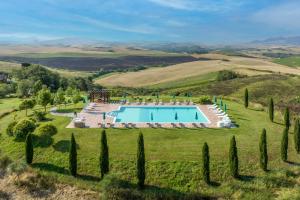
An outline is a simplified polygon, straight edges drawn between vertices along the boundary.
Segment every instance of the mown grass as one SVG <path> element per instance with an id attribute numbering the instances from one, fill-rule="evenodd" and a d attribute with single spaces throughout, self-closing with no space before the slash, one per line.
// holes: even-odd
<path id="1" fill-rule="evenodd" d="M 0 116 L 4 113 L 10 112 L 16 109 L 18 109 L 19 105 L 21 101 L 19 98 L 8 98 L 4 99 L 0 99 Z"/>
<path id="2" fill-rule="evenodd" d="M 279 58 L 272 60 L 276 63 L 284 65 L 295 68 L 300 67 L 300 56 L 289 56 L 291 57 L 283 58 Z"/>
<path id="3" fill-rule="evenodd" d="M 134 185 L 136 183 L 135 172 L 136 143 L 139 131 L 143 132 L 145 140 L 147 178 L 146 184 L 161 190 L 171 190 L 186 193 L 199 193 L 210 196 L 227 198 L 248 199 L 265 199 L 276 198 L 278 191 L 282 195 L 288 195 L 293 191 L 298 192 L 300 173 L 298 169 L 298 156 L 293 148 L 292 133 L 289 138 L 289 163 L 285 163 L 280 160 L 280 147 L 281 133 L 283 128 L 281 124 L 282 115 L 277 113 L 276 123 L 269 122 L 266 112 L 249 109 L 245 109 L 242 104 L 230 101 L 225 101 L 229 108 L 229 113 L 239 126 L 233 129 L 144 129 L 106 129 L 108 138 L 110 157 L 111 174 Z M 65 129 L 70 119 L 63 117 L 48 116 L 48 122 L 55 124 L 58 128 L 58 133 L 53 138 L 53 143 L 45 147 L 36 147 L 35 152 L 33 168 L 41 170 L 43 174 L 54 176 L 60 181 L 101 191 L 102 187 L 99 178 L 99 169 L 98 165 L 100 146 L 100 137 L 101 129 Z M 3 152 L 15 159 L 24 159 L 24 143 L 15 141 L 4 133 L 6 125 L 13 120 L 13 116 L 9 115 L 0 120 L 1 126 L 1 132 L 0 145 Z M 229 175 L 227 163 L 229 140 L 234 134 L 237 139 L 241 178 L 237 180 L 232 179 Z M 270 172 L 266 173 L 259 169 L 258 156 L 258 143 L 260 134 L 263 128 L 267 128 L 268 147 L 270 164 L 269 166 Z M 209 144 L 211 156 L 211 174 L 214 185 L 209 187 L 201 179 L 201 152 L 202 146 L 205 141 Z M 78 145 L 78 171 L 80 175 L 77 179 L 72 177 L 68 173 L 68 150 L 70 135 L 73 131 Z M 18 119 L 24 117 L 24 111 L 16 113 Z"/>

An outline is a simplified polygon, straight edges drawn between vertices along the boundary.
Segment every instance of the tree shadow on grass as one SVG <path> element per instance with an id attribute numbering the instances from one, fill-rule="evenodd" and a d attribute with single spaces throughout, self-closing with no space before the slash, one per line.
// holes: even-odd
<path id="1" fill-rule="evenodd" d="M 218 199 L 215 197 L 211 197 L 203 195 L 199 193 L 186 193 L 176 190 L 169 188 L 160 187 L 151 185 L 147 185 L 142 189 L 138 189 L 137 185 L 127 181 L 118 178 L 111 175 L 107 175 L 109 176 L 105 176 L 101 183 L 103 186 L 104 191 L 104 195 L 110 198 L 119 199 L 172 199 L 176 200 L 183 199 L 196 199 L 194 200 L 201 199 Z"/>
<path id="2" fill-rule="evenodd" d="M 69 152 L 70 146 L 70 140 L 61 140 L 51 146 L 53 147 L 56 151 L 58 151 L 64 153 Z M 77 143 L 76 145 L 76 149 L 79 149 L 79 145 Z"/>
<path id="3" fill-rule="evenodd" d="M 79 174 L 78 173 L 77 178 L 84 180 L 89 181 L 99 182 L 101 180 L 100 177 L 93 176 L 91 175 L 87 175 Z"/>
<path id="4" fill-rule="evenodd" d="M 291 165 L 300 166 L 300 163 L 298 162 L 291 161 L 287 161 L 285 162 Z"/>
<path id="5" fill-rule="evenodd" d="M 237 179 L 241 181 L 249 182 L 253 180 L 255 177 L 256 176 L 246 175 L 239 175 L 239 177 Z"/>
<path id="6" fill-rule="evenodd" d="M 41 135 L 43 136 L 32 135 L 33 137 L 33 143 L 34 147 L 38 147 L 45 148 L 50 146 L 53 142 L 53 138 L 49 135 Z"/>
<path id="7" fill-rule="evenodd" d="M 63 167 L 61 167 L 48 163 L 33 163 L 31 166 L 34 168 L 38 168 L 38 169 L 46 171 L 55 172 L 61 174 L 69 174 L 69 171 Z"/>

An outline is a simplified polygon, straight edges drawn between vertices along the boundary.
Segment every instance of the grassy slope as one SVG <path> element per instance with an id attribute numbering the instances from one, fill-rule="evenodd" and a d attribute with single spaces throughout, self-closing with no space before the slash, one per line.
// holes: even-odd
<path id="1" fill-rule="evenodd" d="M 8 99 L 0 99 L 0 117 L 3 113 L 8 112 L 9 112 L 15 109 L 18 109 L 19 104 L 21 101 L 20 99 L 16 98 L 12 98 Z"/>
<path id="2" fill-rule="evenodd" d="M 206 74 L 215 72 L 226 69 L 234 70 L 248 75 L 256 75 L 267 74 L 273 72 L 277 72 L 291 74 L 300 74 L 300 70 L 281 65 L 276 64 L 265 60 L 253 58 L 249 58 L 233 56 L 228 56 L 216 54 L 206 54 L 202 55 L 194 55 L 195 57 L 215 59 L 216 60 L 202 61 L 198 61 L 174 65 L 172 66 L 160 68 L 154 68 L 143 70 L 143 71 L 114 74 L 96 80 L 96 83 L 106 86 L 114 86 L 137 87 L 144 87 L 154 85 L 171 83 L 180 80 L 192 78 L 196 76 L 201 76 Z"/>
<path id="3" fill-rule="evenodd" d="M 147 164 L 147 184 L 158 186 L 163 190 L 172 190 L 184 192 L 200 192 L 204 194 L 229 198 L 268 199 L 275 197 L 277 191 L 292 192 L 297 192 L 299 174 L 296 165 L 280 162 L 280 143 L 282 127 L 276 123 L 270 123 L 265 112 L 251 110 L 247 110 L 240 104 L 232 102 L 226 102 L 229 106 L 229 112 L 240 127 L 235 129 L 142 129 L 145 137 L 145 144 Z M 65 129 L 64 127 L 69 123 L 69 119 L 62 117 L 51 117 L 52 121 L 59 129 L 59 133 L 54 136 L 53 146 L 35 148 L 34 168 L 44 169 L 44 173 L 53 175 L 62 181 L 71 183 L 90 188 L 100 189 L 100 184 L 96 179 L 99 175 L 98 163 L 100 134 L 101 129 Z M 139 129 L 107 129 L 111 163 L 111 173 L 122 179 L 135 183 L 135 168 L 136 142 Z M 241 167 L 242 180 L 233 180 L 229 177 L 227 169 L 227 161 L 229 142 L 232 135 L 236 135 L 239 149 L 239 156 Z M 13 119 L 11 115 L 0 120 L 2 134 L 0 144 L 2 150 L 14 158 L 24 159 L 23 153 L 24 143 L 14 141 L 3 133 L 5 125 Z M 212 180 L 222 185 L 217 187 L 207 186 L 201 181 L 200 164 L 202 143 L 207 141 L 210 147 L 211 156 Z M 78 153 L 79 160 L 78 165 L 81 176 L 75 180 L 67 174 L 66 170 L 68 166 L 68 142 L 71 132 L 74 132 L 79 146 Z M 265 174 L 258 168 L 258 139 L 262 128 L 267 128 L 270 165 L 271 172 Z M 297 161 L 298 157 L 293 149 L 292 135 L 290 135 L 289 161 Z M 17 116 L 24 116 L 24 111 Z M 291 171 L 286 174 L 286 170 Z"/>
<path id="4" fill-rule="evenodd" d="M 293 56 L 286 58 L 282 58 L 274 59 L 274 62 L 279 64 L 284 65 L 295 68 L 300 67 L 300 56 Z"/>

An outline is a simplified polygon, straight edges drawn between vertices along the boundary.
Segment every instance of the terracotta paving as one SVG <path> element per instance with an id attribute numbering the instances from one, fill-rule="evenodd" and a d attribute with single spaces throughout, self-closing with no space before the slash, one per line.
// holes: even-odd
<path id="1" fill-rule="evenodd" d="M 121 104 L 106 104 L 94 103 L 91 109 L 84 109 L 79 113 L 78 113 L 77 117 L 83 119 L 85 124 L 85 128 L 98 128 L 103 127 L 110 128 L 108 127 L 121 128 L 147 128 L 151 127 L 174 128 L 217 128 L 217 123 L 220 119 L 216 114 L 209 109 L 207 105 L 197 105 L 206 116 L 209 119 L 210 123 L 180 123 L 159 123 L 161 124 L 153 123 L 117 123 L 113 123 L 114 118 L 110 116 L 106 115 L 105 121 L 103 121 L 103 112 L 107 113 L 116 110 L 118 110 Z M 73 119 L 70 124 L 66 127 L 75 129 Z M 177 105 L 165 104 L 162 106 L 187 106 L 185 105 Z M 146 105 L 130 104 L 132 106 L 144 106 Z M 146 104 L 149 106 L 155 106 L 155 104 Z M 161 106 L 163 105 L 158 105 Z"/>

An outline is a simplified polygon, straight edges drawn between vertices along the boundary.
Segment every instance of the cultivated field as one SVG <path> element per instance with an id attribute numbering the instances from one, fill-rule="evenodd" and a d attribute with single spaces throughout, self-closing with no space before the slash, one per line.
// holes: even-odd
<path id="1" fill-rule="evenodd" d="M 115 74 L 96 80 L 96 83 L 107 86 L 118 86 L 137 87 L 141 87 L 164 83 L 185 79 L 210 73 L 215 72 L 226 69 L 236 71 L 244 74 L 251 75 L 258 75 L 272 73 L 278 73 L 293 74 L 300 75 L 300 70 L 277 64 L 266 60 L 254 58 L 250 58 L 234 56 L 227 56 L 219 54 L 203 54 L 199 55 L 193 55 L 194 57 L 201 58 L 207 58 L 212 60 L 197 61 L 179 64 L 167 67 L 159 68 L 152 68 L 141 71 Z"/>

